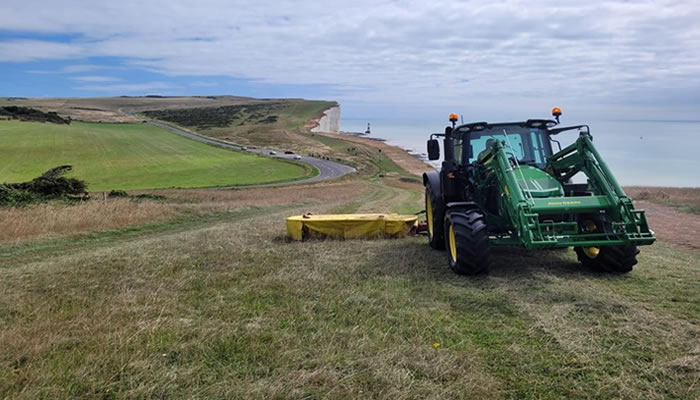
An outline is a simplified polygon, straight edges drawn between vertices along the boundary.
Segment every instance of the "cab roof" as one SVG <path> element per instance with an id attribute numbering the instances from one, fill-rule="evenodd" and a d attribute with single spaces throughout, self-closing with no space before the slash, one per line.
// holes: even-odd
<path id="1" fill-rule="evenodd" d="M 516 126 L 533 128 L 544 129 L 548 129 L 557 125 L 555 121 L 551 120 L 535 119 L 531 119 L 526 121 L 512 122 L 489 123 L 487 122 L 475 122 L 456 126 L 453 130 L 453 132 L 466 133 L 485 130 L 484 129 L 501 126 L 511 126 L 516 125 Z"/>

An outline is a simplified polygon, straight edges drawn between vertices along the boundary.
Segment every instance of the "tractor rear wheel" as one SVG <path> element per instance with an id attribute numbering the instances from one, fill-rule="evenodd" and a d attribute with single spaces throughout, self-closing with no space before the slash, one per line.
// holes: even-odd
<path id="1" fill-rule="evenodd" d="M 445 244 L 443 223 L 444 213 L 444 206 L 441 199 L 434 196 L 433 195 L 428 187 L 426 187 L 425 194 L 425 202 L 426 216 L 428 227 L 429 244 L 434 249 L 441 250 L 445 250 Z"/>
<path id="2" fill-rule="evenodd" d="M 613 246 L 587 247 L 574 247 L 578 260 L 586 267 L 597 271 L 618 274 L 622 274 L 630 272 L 637 263 L 636 257 L 639 253 L 638 247 L 634 245 L 617 245 Z M 581 220 L 581 229 L 584 233 L 603 232 L 609 231 L 609 226 L 603 218 L 598 217 Z"/>
<path id="3" fill-rule="evenodd" d="M 449 210 L 446 215 L 444 224 L 446 245 L 448 249 L 447 255 L 450 267 L 455 273 L 465 275 L 474 275 L 488 272 L 490 264 L 490 255 L 488 230 L 482 214 L 476 210 Z"/>

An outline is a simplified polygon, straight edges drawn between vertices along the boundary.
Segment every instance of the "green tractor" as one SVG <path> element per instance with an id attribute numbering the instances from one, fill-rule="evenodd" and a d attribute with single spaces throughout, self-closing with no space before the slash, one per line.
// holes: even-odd
<path id="1" fill-rule="evenodd" d="M 456 273 L 470 275 L 489 271 L 491 246 L 518 245 L 528 249 L 573 247 L 580 262 L 591 269 L 620 274 L 629 272 L 637 262 L 638 246 L 652 244 L 656 238 L 648 226 L 643 210 L 636 210 L 593 145 L 589 127 L 585 125 L 558 127 L 561 111 L 556 107 L 552 113 L 556 120 L 529 120 L 522 122 L 495 123 L 479 122 L 457 125 L 457 115 L 450 115 L 451 126 L 446 127 L 444 134 L 432 134 L 427 144 L 429 160 L 440 159 L 440 146 L 436 137 L 443 137 L 444 158 L 441 169 L 423 174 L 429 243 L 432 248 L 442 250 L 446 248 L 450 267 Z M 553 137 L 563 131 L 577 130 L 580 134 L 574 143 L 564 148 Z M 587 183 L 572 183 L 572 178 L 580 172 L 587 177 Z M 552 142 L 558 144 L 558 151 L 554 154 Z"/>

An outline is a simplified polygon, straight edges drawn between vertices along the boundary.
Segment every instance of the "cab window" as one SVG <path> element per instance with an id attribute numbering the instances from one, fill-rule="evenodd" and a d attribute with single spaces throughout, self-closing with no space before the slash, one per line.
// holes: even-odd
<path id="1" fill-rule="evenodd" d="M 509 134 L 507 137 L 503 134 L 495 134 L 491 135 L 486 134 L 482 135 L 472 135 L 470 142 L 471 150 L 472 150 L 468 161 L 471 163 L 477 160 L 480 156 L 486 152 L 486 149 L 492 145 L 493 141 L 498 140 L 505 142 L 506 151 L 509 155 L 513 155 L 520 160 L 524 158 L 525 152 L 522 137 L 517 134 L 513 135 Z"/>
<path id="2" fill-rule="evenodd" d="M 463 162 L 462 161 L 463 147 L 463 140 L 461 139 L 458 139 L 454 140 L 454 160 L 455 160 L 459 163 Z"/>
<path id="3" fill-rule="evenodd" d="M 546 132 L 540 129 L 527 128 L 519 126 L 498 125 L 494 125 L 482 131 L 476 132 L 470 132 L 468 135 L 468 162 L 472 163 L 478 160 L 492 144 L 496 140 L 502 141 L 507 155 L 516 159 L 520 163 L 534 165 L 540 168 L 544 168 L 548 157 L 552 155 L 551 146 L 549 143 Z"/>

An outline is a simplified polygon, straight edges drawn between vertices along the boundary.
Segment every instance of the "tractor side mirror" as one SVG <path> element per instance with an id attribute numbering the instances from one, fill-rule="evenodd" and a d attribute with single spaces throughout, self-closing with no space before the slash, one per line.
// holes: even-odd
<path id="1" fill-rule="evenodd" d="M 428 157 L 430 161 L 437 160 L 440 158 L 440 152 L 439 143 L 437 139 L 431 139 L 427 141 L 427 143 Z"/>

